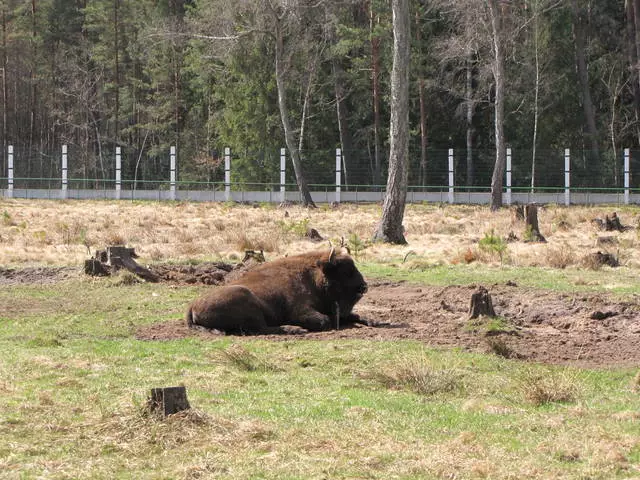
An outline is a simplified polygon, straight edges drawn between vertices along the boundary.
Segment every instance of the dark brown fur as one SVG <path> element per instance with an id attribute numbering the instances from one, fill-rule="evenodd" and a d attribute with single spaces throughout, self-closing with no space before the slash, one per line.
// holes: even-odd
<path id="1" fill-rule="evenodd" d="M 315 252 L 282 258 L 257 266 L 226 286 L 218 287 L 191 303 L 186 315 L 188 326 L 198 326 L 230 332 L 270 332 L 283 331 L 280 327 L 284 325 L 293 325 L 309 330 L 324 330 L 336 327 L 337 323 L 364 323 L 358 315 L 352 313 L 353 307 L 367 290 L 367 284 L 349 255 L 336 253 L 332 251 Z"/>

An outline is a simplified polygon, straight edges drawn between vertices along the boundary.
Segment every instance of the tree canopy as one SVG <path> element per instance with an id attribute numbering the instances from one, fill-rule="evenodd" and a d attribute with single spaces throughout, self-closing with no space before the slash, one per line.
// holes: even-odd
<path id="1" fill-rule="evenodd" d="M 6 175 L 6 146 L 11 144 L 26 162 L 16 163 L 16 177 L 58 177 L 60 167 L 56 155 L 63 143 L 70 147 L 70 177 L 85 177 L 96 183 L 113 178 L 113 153 L 118 145 L 123 151 L 123 178 L 168 179 L 168 145 L 178 145 L 181 181 L 222 180 L 221 155 L 226 146 L 233 152 L 233 181 L 249 184 L 278 182 L 280 148 L 286 146 L 308 184 L 333 184 L 334 148 L 343 148 L 343 180 L 352 185 L 378 184 L 383 189 L 388 167 L 393 37 L 391 2 L 376 0 L 263 0 L 259 2 L 224 0 L 4 0 L 1 8 L 2 140 L 0 177 Z M 489 187 L 505 146 L 515 151 L 513 167 L 521 187 L 560 186 L 563 147 L 579 152 L 573 179 L 594 186 L 621 185 L 620 148 L 637 148 L 640 141 L 640 0 L 621 2 L 561 0 L 410 0 L 411 62 L 409 82 L 408 185 L 441 185 L 446 183 L 446 148 L 456 148 L 456 185 Z M 290 168 L 288 182 L 301 184 Z M 504 175 L 501 163 L 496 175 Z"/>

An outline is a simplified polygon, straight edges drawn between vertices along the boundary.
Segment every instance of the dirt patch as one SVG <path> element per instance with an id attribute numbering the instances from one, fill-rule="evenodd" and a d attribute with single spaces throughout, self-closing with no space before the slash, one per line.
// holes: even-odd
<path id="1" fill-rule="evenodd" d="M 444 287 L 418 286 L 405 283 L 372 282 L 368 293 L 354 309 L 365 318 L 389 324 L 382 327 L 367 327 L 355 326 L 337 331 L 311 332 L 293 337 L 288 335 L 265 335 L 259 337 L 279 341 L 295 338 L 320 340 L 339 339 L 360 339 L 383 340 L 408 339 L 421 341 L 432 346 L 459 347 L 469 351 L 490 352 L 490 342 L 501 342 L 513 357 L 529 361 L 590 367 L 623 366 L 637 366 L 640 362 L 640 308 L 637 303 L 620 302 L 601 294 L 561 294 L 507 285 L 488 286 L 497 315 L 504 319 L 502 329 L 488 329 L 481 324 L 471 323 L 468 319 L 469 302 L 476 286 L 454 286 Z M 187 328 L 183 319 L 145 327 L 137 332 L 137 337 L 146 340 L 166 340 L 186 337 L 217 338 L 211 333 Z"/>
<path id="2" fill-rule="evenodd" d="M 78 277 L 82 274 L 80 268 L 70 267 L 39 267 L 21 268 L 17 269 L 0 267 L 0 285 L 37 284 L 49 284 Z"/>
<path id="3" fill-rule="evenodd" d="M 640 302 L 622 302 L 607 294 L 561 293 L 532 289 L 510 284 L 485 285 L 491 295 L 496 313 L 503 321 L 489 329 L 485 323 L 468 320 L 469 301 L 477 285 L 439 287 L 415 285 L 403 282 L 371 282 L 369 291 L 354 310 L 364 318 L 388 325 L 380 327 L 353 326 L 336 331 L 312 332 L 296 335 L 264 335 L 259 337 L 283 342 L 292 338 L 320 340 L 351 339 L 389 340 L 404 339 L 417 340 L 431 346 L 456 347 L 475 352 L 488 352 L 496 342 L 513 357 L 529 361 L 590 367 L 636 366 L 640 365 Z M 192 266 L 165 264 L 152 267 L 162 280 L 177 284 L 202 283 L 216 285 L 242 274 L 250 265 L 233 266 L 222 262 Z M 81 269 L 73 267 L 36 267 L 18 269 L 0 268 L 0 285 L 33 284 L 48 284 L 82 276 Z M 216 334 L 202 330 L 190 330 L 181 318 L 138 329 L 137 338 L 147 340 L 167 340 L 187 337 L 218 338 Z"/>

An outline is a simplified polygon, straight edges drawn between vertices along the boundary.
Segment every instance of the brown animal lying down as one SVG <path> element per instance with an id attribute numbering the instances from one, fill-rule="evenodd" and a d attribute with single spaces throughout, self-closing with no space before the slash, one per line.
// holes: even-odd
<path id="1" fill-rule="evenodd" d="M 191 303 L 186 315 L 187 324 L 191 327 L 199 326 L 226 332 L 259 333 L 283 333 L 292 331 L 282 326 L 295 326 L 310 330 L 326 330 L 347 323 L 369 324 L 351 311 L 367 290 L 367 284 L 349 255 L 332 250 L 313 252 L 282 258 L 257 266 L 226 286 L 218 287 Z"/>

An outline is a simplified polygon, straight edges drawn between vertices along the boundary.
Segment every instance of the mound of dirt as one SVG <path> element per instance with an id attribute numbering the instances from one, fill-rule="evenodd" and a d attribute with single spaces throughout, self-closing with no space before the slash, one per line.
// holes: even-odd
<path id="1" fill-rule="evenodd" d="M 389 324 L 383 327 L 354 326 L 336 331 L 311 332 L 293 337 L 286 335 L 264 335 L 259 337 L 277 341 L 299 339 L 327 340 L 331 339 L 416 340 L 432 346 L 459 347 L 469 351 L 482 352 L 491 351 L 491 345 L 498 341 L 511 357 L 537 362 L 592 367 L 621 366 L 637 366 L 640 362 L 640 304 L 628 302 L 618 302 L 603 294 L 562 294 L 519 287 L 514 284 L 488 286 L 497 315 L 504 319 L 504 329 L 488 329 L 479 322 L 468 320 L 469 301 L 477 286 L 452 286 L 444 287 L 418 286 L 405 283 L 372 282 L 368 293 L 354 309 L 365 318 Z M 181 318 L 173 321 L 144 327 L 137 332 L 137 338 L 147 340 L 167 340 L 186 337 L 217 338 L 215 334 L 204 331 L 189 329 Z"/>

